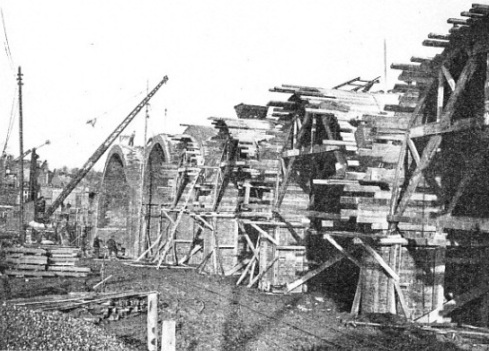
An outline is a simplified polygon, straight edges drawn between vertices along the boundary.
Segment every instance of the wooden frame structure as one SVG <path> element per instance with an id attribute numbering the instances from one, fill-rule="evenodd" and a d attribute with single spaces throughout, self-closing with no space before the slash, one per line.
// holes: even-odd
<path id="1" fill-rule="evenodd" d="M 468 260 L 460 250 L 489 247 L 489 209 L 484 206 L 489 198 L 489 160 L 487 154 L 489 143 L 489 5 L 474 4 L 470 10 L 462 13 L 466 20 L 448 19 L 454 26 L 447 35 L 430 34 L 423 44 L 441 51 L 431 58 L 412 57 L 410 64 L 392 64 L 391 68 L 402 71 L 397 85 L 388 93 L 371 91 L 376 80 L 353 79 L 332 89 L 291 85 L 276 86 L 271 92 L 287 94 L 285 101 L 270 101 L 267 106 L 237 105 L 238 119 L 211 117 L 217 133 L 212 140 L 211 155 L 204 146 L 180 135 L 180 142 L 185 144 L 175 183 L 175 196 L 170 207 L 161 209 L 158 215 L 169 223 L 166 238 L 163 234 L 152 244 L 156 249 L 152 258 L 160 266 L 173 251 L 172 264 L 182 264 L 202 249 L 199 270 L 222 275 L 240 275 L 236 283 L 276 292 L 305 292 L 307 282 L 345 258 L 357 266 L 358 280 L 351 312 L 397 313 L 422 321 L 441 321 L 455 308 L 445 300 L 446 279 L 458 279 L 454 263 L 464 266 Z M 477 286 L 474 280 L 472 291 L 456 291 L 454 301 L 464 304 L 482 296 L 481 320 L 487 322 L 489 308 L 486 285 Z M 192 244 L 184 257 L 177 257 L 175 245 L 182 223 L 183 217 L 193 223 Z M 323 240 L 328 255 L 317 262 L 314 250 L 307 242 L 312 238 Z M 482 254 L 476 264 L 486 270 L 486 262 Z M 317 264 L 307 272 L 308 261 Z"/>

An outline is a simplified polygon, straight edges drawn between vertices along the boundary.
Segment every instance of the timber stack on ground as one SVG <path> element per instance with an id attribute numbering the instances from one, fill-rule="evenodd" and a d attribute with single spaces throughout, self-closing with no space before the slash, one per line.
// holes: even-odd
<path id="1" fill-rule="evenodd" d="M 71 247 L 12 247 L 4 249 L 6 255 L 5 260 L 8 267 L 4 273 L 11 276 L 24 277 L 87 277 L 91 272 L 91 268 L 77 266 L 81 253 L 79 248 Z"/>

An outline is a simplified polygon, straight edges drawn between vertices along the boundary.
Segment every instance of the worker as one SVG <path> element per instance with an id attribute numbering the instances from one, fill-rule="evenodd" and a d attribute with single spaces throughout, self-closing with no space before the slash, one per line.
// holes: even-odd
<path id="1" fill-rule="evenodd" d="M 134 146 L 134 142 L 136 131 L 133 131 L 129 138 L 128 145 L 130 146 Z"/>
<path id="2" fill-rule="evenodd" d="M 106 244 L 108 249 L 109 258 L 111 259 L 114 258 L 112 257 L 117 258 L 117 245 L 113 235 L 112 234 Z"/>
<path id="3" fill-rule="evenodd" d="M 68 225 L 68 220 L 67 216 L 63 214 L 60 220 L 57 224 L 56 230 L 58 238 L 59 242 L 60 240 L 61 245 L 67 245 L 69 244 L 68 239 L 68 231 L 67 227 Z"/>
<path id="4" fill-rule="evenodd" d="M 100 240 L 98 236 L 95 236 L 93 243 L 93 255 L 95 258 L 99 258 L 100 256 Z"/>

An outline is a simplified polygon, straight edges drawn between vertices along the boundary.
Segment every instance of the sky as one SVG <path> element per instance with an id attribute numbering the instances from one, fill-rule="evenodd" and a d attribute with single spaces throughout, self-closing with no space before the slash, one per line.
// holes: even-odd
<path id="1" fill-rule="evenodd" d="M 0 37 L 4 49 L 0 53 L 0 148 L 4 147 L 11 115 L 15 118 L 7 148 L 8 153 L 19 155 L 18 110 L 16 76 L 18 67 L 23 68 L 23 87 L 24 150 L 37 146 L 50 139 L 50 144 L 38 150 L 41 158 L 48 160 L 50 168 L 81 167 L 95 150 L 146 95 L 166 74 L 169 79 L 149 103 L 148 137 L 161 133 L 181 133 L 181 123 L 209 125 L 208 116 L 235 117 L 234 106 L 240 103 L 261 104 L 287 97 L 267 90 L 283 83 L 328 88 L 353 78 L 372 79 L 384 75 L 384 39 L 387 44 L 387 63 L 409 63 L 410 56 L 434 56 L 440 49 L 422 47 L 422 42 L 430 32 L 446 34 L 450 26 L 446 21 L 469 9 L 473 1 L 459 0 L 302 0 L 129 0 L 0 0 L 3 20 Z M 124 134 L 136 133 L 136 144 L 144 144 L 144 109 L 128 127 Z M 391 88 L 401 72 L 388 69 L 387 80 L 373 89 Z M 104 156 L 94 167 L 103 171 L 105 160 Z M 94 127 L 86 121 L 97 119 Z"/>

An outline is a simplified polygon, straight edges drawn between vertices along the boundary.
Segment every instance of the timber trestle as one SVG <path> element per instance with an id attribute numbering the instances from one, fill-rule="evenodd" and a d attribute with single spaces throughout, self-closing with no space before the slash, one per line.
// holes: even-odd
<path id="1" fill-rule="evenodd" d="M 194 265 L 200 272 L 236 277 L 236 284 L 282 293 L 305 292 L 314 280 L 321 280 L 347 260 L 352 263 L 355 283 L 351 305 L 352 313 L 392 313 L 423 322 L 440 322 L 449 319 L 475 318 L 479 324 L 487 325 L 489 311 L 487 262 L 489 258 L 489 133 L 489 6 L 475 4 L 463 14 L 465 20 L 448 19 L 454 25 L 449 34 L 429 34 L 423 45 L 439 50 L 430 58 L 412 56 L 410 64 L 392 64 L 392 69 L 401 71 L 398 82 L 390 92 L 375 91 L 378 78 L 363 80 L 358 77 L 330 89 L 283 84 L 270 90 L 276 98 L 265 106 L 242 104 L 235 106 L 238 118 L 209 117 L 214 128 L 188 125 L 183 135 L 169 136 L 158 146 L 155 138 L 149 152 L 144 201 L 143 243 L 139 258 L 152 261 L 156 265 Z M 477 304 L 477 317 L 463 306 Z"/>

